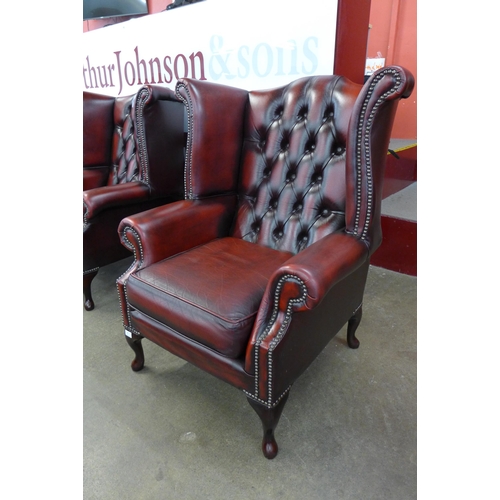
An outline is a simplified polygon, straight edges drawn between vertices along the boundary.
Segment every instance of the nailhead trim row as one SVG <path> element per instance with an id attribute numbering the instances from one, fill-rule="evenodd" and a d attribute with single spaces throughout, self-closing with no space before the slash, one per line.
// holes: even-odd
<path id="1" fill-rule="evenodd" d="M 270 409 L 278 405 L 278 404 L 289 391 L 292 387 L 290 386 L 278 397 L 275 402 L 271 404 L 270 405 L 268 401 L 265 401 L 259 398 L 255 395 L 245 390 L 243 390 L 246 396 L 256 401 Z"/>
<path id="2" fill-rule="evenodd" d="M 132 338 L 132 335 L 134 335 L 142 339 L 143 337 L 144 339 L 143 335 L 133 328 L 129 327 L 125 327 L 124 330 L 124 335 L 129 338 Z M 130 334 L 130 335 L 128 334 L 129 332 Z"/>
<path id="3" fill-rule="evenodd" d="M 87 230 L 86 229 L 87 224 L 88 226 L 88 221 L 87 217 L 88 213 L 88 205 L 87 205 L 84 200 L 83 204 L 85 211 L 83 215 L 83 231 Z"/>
<path id="4" fill-rule="evenodd" d="M 127 248 L 131 250 L 134 256 L 134 260 L 127 270 L 116 280 L 116 283 L 121 310 L 124 311 L 119 288 L 118 283 L 131 269 L 135 267 L 137 262 L 139 262 L 138 268 L 142 267 L 143 257 L 143 248 L 141 240 L 139 234 L 134 229 L 130 227 L 126 227 L 122 232 L 122 240 Z M 131 324 L 129 301 L 127 295 L 127 280 L 123 285 L 123 290 L 125 297 L 126 302 L 125 306 L 126 314 L 129 325 Z M 128 240 L 127 235 L 129 232 L 133 234 L 138 243 L 140 255 L 138 259 L 135 245 L 134 245 Z M 123 324 L 125 327 L 125 318 L 123 318 Z"/>
<path id="5" fill-rule="evenodd" d="M 132 116 L 132 107 L 135 97 L 131 97 L 127 105 L 127 110 L 121 122 L 115 125 L 115 134 L 119 135 L 120 139 L 119 145 L 120 149 L 115 153 L 117 157 L 113 159 L 112 169 L 114 185 L 133 181 L 141 178 L 141 172 L 136 170 L 138 164 L 140 170 L 140 162 L 137 161 L 137 154 L 134 131 L 137 125 Z M 125 157 L 128 144 L 132 144 L 132 152 L 130 157 Z M 129 170 L 132 163 L 135 169 L 130 172 Z"/>
<path id="6" fill-rule="evenodd" d="M 143 116 L 144 107 L 150 96 L 150 91 L 147 87 L 141 89 L 137 95 L 136 104 L 136 119 L 137 151 L 137 155 L 139 159 L 139 165 L 141 172 L 141 178 L 144 183 L 149 184 L 149 167 L 145 134 Z"/>
<path id="7" fill-rule="evenodd" d="M 192 99 L 191 95 L 188 88 L 185 84 L 178 83 L 176 87 L 176 96 L 185 104 L 187 119 L 187 129 L 188 135 L 187 139 L 185 163 L 184 180 L 184 190 L 186 199 L 193 199 L 193 189 L 191 184 L 192 154 L 192 148 L 188 145 L 192 142 L 193 132 Z M 183 88 L 188 96 L 189 102 L 180 94 L 179 89 L 181 87 Z"/>
<path id="8" fill-rule="evenodd" d="M 395 93 L 402 81 L 400 73 L 395 69 L 388 68 L 382 71 L 377 76 L 371 83 L 363 104 L 356 139 L 356 193 L 357 197 L 356 206 L 355 225 L 354 232 L 358 233 L 361 215 L 361 192 L 362 188 L 361 183 L 362 174 L 361 170 L 362 158 L 362 143 L 364 146 L 364 151 L 366 167 L 367 195 L 366 220 L 361 235 L 361 239 L 366 239 L 370 223 L 373 199 L 373 175 L 370 154 L 369 156 L 370 135 L 373 119 L 380 106 L 390 95 Z M 379 97 L 373 107 L 368 117 L 365 122 L 365 116 L 367 111 L 368 103 L 378 82 L 387 75 L 392 75 L 394 78 L 394 86 Z M 366 128 L 363 134 L 363 126 L 366 122 Z"/>
<path id="9" fill-rule="evenodd" d="M 133 252 L 135 260 L 139 260 L 141 263 L 144 259 L 142 242 L 139 234 L 134 228 L 130 227 L 125 227 L 122 233 L 122 240 L 127 248 Z M 130 242 L 127 237 L 127 233 L 132 233 L 138 243 L 139 247 L 140 255 L 137 259 L 136 249 L 135 245 Z"/>
<path id="10" fill-rule="evenodd" d="M 273 402 L 272 384 L 273 378 L 273 352 L 276 347 L 285 333 L 291 319 L 293 305 L 303 302 L 307 295 L 307 290 L 304 282 L 299 278 L 293 275 L 288 274 L 281 277 L 277 285 L 274 296 L 274 304 L 272 316 L 266 328 L 258 338 L 255 344 L 254 349 L 255 381 L 254 395 L 244 391 L 247 395 L 269 408 L 276 406 L 280 400 L 289 390 L 291 386 L 289 386 L 281 396 Z M 269 346 L 267 357 L 268 378 L 267 389 L 267 401 L 262 400 L 259 396 L 259 366 L 260 346 L 271 330 L 275 322 L 278 315 L 280 294 L 285 282 L 290 280 L 295 281 L 301 286 L 302 294 L 299 298 L 290 299 L 287 305 L 285 314 L 285 318 L 277 334 Z"/>

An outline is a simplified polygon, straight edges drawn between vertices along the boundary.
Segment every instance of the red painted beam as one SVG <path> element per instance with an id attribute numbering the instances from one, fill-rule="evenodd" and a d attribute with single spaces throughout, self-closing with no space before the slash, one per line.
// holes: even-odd
<path id="1" fill-rule="evenodd" d="M 342 75 L 357 83 L 363 84 L 367 50 L 369 27 L 371 0 L 338 0 L 337 15 L 335 56 L 333 72 L 338 75 Z"/>
<path id="2" fill-rule="evenodd" d="M 371 258 L 371 264 L 378 267 L 413 276 L 417 276 L 417 222 L 382 215 L 381 221 L 383 238 L 381 246 L 375 252 Z"/>

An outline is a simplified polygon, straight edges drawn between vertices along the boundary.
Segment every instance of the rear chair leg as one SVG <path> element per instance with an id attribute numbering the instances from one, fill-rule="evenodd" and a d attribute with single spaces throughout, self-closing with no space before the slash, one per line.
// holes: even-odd
<path id="1" fill-rule="evenodd" d="M 84 306 L 87 311 L 90 311 L 94 309 L 94 303 L 92 298 L 91 289 L 91 285 L 92 281 L 98 273 L 98 269 L 88 272 L 83 274 L 83 290 L 85 302 L 84 301 Z"/>
<path id="2" fill-rule="evenodd" d="M 349 347 L 353 349 L 357 349 L 360 344 L 359 340 L 355 337 L 355 333 L 361 321 L 362 315 L 362 306 L 360 306 L 355 312 L 348 322 L 347 335 L 347 342 Z"/>
<path id="3" fill-rule="evenodd" d="M 274 408 L 268 408 L 249 397 L 247 397 L 249 403 L 261 419 L 263 430 L 262 450 L 265 457 L 269 459 L 274 459 L 278 452 L 278 447 L 274 435 L 274 431 L 279 421 L 284 407 L 289 395 L 288 391 Z"/>

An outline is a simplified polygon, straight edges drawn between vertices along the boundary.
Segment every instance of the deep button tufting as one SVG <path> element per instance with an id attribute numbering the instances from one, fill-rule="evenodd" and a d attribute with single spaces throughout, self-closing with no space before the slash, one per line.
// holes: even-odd
<path id="1" fill-rule="evenodd" d="M 279 226 L 273 231 L 273 235 L 275 239 L 280 239 L 282 238 L 284 234 L 283 229 L 281 226 Z"/>
<path id="2" fill-rule="evenodd" d="M 325 218 L 327 218 L 330 214 L 330 210 L 326 208 L 323 208 L 321 211 L 321 216 Z"/>
<path id="3" fill-rule="evenodd" d="M 247 197 L 247 202 L 252 206 L 254 206 L 257 200 L 257 197 L 254 195 L 249 194 Z"/>
<path id="4" fill-rule="evenodd" d="M 284 137 L 281 142 L 280 146 L 282 151 L 284 151 L 288 150 L 289 146 L 289 143 L 288 138 Z"/>
<path id="5" fill-rule="evenodd" d="M 335 149 L 334 153 L 339 156 L 341 156 L 344 152 L 344 148 L 341 146 L 337 146 Z"/>
<path id="6" fill-rule="evenodd" d="M 263 171 L 262 175 L 263 175 L 264 178 L 266 178 L 270 176 L 271 174 L 271 169 L 268 167 L 266 167 Z"/>
<path id="7" fill-rule="evenodd" d="M 308 111 L 307 107 L 303 107 L 299 112 L 297 116 L 297 121 L 302 121 L 306 119 Z"/>
<path id="8" fill-rule="evenodd" d="M 293 212 L 299 212 L 303 209 L 303 205 L 301 201 L 297 201 L 293 206 Z"/>
<path id="9" fill-rule="evenodd" d="M 274 210 L 275 209 L 278 207 L 278 199 L 273 197 L 270 201 L 269 207 Z"/>
<path id="10" fill-rule="evenodd" d="M 306 233 L 302 232 L 298 234 L 297 240 L 298 244 L 302 246 L 303 246 L 307 243 L 308 239 L 308 235 Z"/>
<path id="11" fill-rule="evenodd" d="M 260 229 L 260 225 L 259 221 L 254 221 L 251 225 L 251 231 L 255 233 L 259 233 Z"/>
<path id="12" fill-rule="evenodd" d="M 325 113 L 323 117 L 323 121 L 325 122 L 328 121 L 332 121 L 334 118 L 334 111 L 332 108 L 328 107 L 325 111 Z"/>
<path id="13" fill-rule="evenodd" d="M 290 183 L 294 181 L 296 178 L 296 173 L 294 172 L 288 172 L 287 176 L 286 177 L 286 182 Z"/>
<path id="14" fill-rule="evenodd" d="M 306 144 L 305 151 L 306 155 L 307 153 L 311 153 L 315 150 L 316 146 L 315 143 L 311 140 Z"/>
<path id="15" fill-rule="evenodd" d="M 314 173 L 311 180 L 313 184 L 318 184 L 322 182 L 323 178 L 323 177 L 322 173 Z"/>

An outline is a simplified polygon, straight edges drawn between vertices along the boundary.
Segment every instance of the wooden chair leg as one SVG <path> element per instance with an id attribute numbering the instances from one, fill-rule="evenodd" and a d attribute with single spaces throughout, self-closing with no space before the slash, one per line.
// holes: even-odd
<path id="1" fill-rule="evenodd" d="M 362 315 L 362 307 L 360 306 L 355 312 L 348 322 L 347 335 L 347 342 L 349 347 L 353 349 L 357 349 L 360 344 L 359 340 L 355 337 L 355 333 L 361 321 Z"/>
<path id="2" fill-rule="evenodd" d="M 274 459 L 278 452 L 278 447 L 274 435 L 274 431 L 279 421 L 284 407 L 289 395 L 288 391 L 274 408 L 268 408 L 251 398 L 247 397 L 249 403 L 258 415 L 262 423 L 263 431 L 262 450 L 265 457 L 269 459 Z"/>
<path id="3" fill-rule="evenodd" d="M 135 353 L 135 357 L 131 364 L 132 371 L 139 371 L 143 369 L 145 361 L 143 349 L 141 341 L 142 341 L 142 337 L 131 333 L 125 330 L 125 337 L 129 345 L 134 352 Z"/>
<path id="4" fill-rule="evenodd" d="M 94 303 L 92 298 L 91 289 L 91 285 L 92 281 L 98 273 L 98 268 L 96 270 L 89 272 L 83 274 L 83 286 L 84 300 L 85 298 L 84 304 L 85 310 L 90 311 L 94 309 Z"/>

